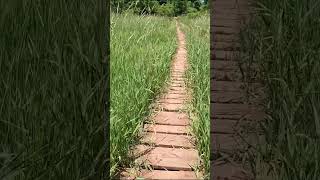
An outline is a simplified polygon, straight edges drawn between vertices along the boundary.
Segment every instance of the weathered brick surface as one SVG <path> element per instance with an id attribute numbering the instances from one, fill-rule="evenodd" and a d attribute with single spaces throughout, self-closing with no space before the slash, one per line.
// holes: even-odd
<path id="1" fill-rule="evenodd" d="M 222 50 L 218 50 L 214 49 L 213 55 L 213 59 L 218 60 L 237 60 L 237 58 L 238 58 L 240 54 L 239 55 L 239 51 Z"/>
<path id="2" fill-rule="evenodd" d="M 210 174 L 210 179 L 213 180 L 253 180 L 253 174 L 248 171 L 245 171 L 242 166 L 237 164 L 233 164 L 229 162 L 221 164 L 217 163 L 217 164 L 212 163 L 211 166 L 211 172 L 216 172 Z"/>
<path id="3" fill-rule="evenodd" d="M 158 101 L 161 103 L 170 104 L 181 104 L 185 103 L 185 100 L 180 98 L 181 99 L 174 99 L 166 98 L 162 98 Z"/>
<path id="4" fill-rule="evenodd" d="M 217 92 L 211 93 L 211 103 L 241 103 L 245 102 L 246 98 L 246 95 L 244 93 L 238 92 L 229 92 L 219 91 L 221 92 Z"/>
<path id="5" fill-rule="evenodd" d="M 146 124 L 145 127 L 144 127 L 147 132 L 161 133 L 168 134 L 176 134 L 181 135 L 179 134 L 186 135 L 188 134 L 188 129 L 186 125 L 188 124 L 184 124 L 183 126 L 179 125 L 171 125 L 153 124 Z"/>
<path id="6" fill-rule="evenodd" d="M 155 148 L 139 158 L 138 161 L 145 163 L 156 169 L 167 170 L 174 170 L 193 171 L 192 166 L 193 166 L 197 164 L 199 159 L 198 154 L 198 152 L 194 149 L 171 148 L 159 147 L 155 147 Z M 157 178 L 161 179 L 161 176 Z"/>
<path id="7" fill-rule="evenodd" d="M 153 131 L 155 132 L 150 132 L 146 133 L 146 134 L 141 141 L 144 143 L 150 144 L 154 144 L 157 146 L 171 148 L 194 148 L 191 137 L 189 135 L 177 134 L 172 134 L 157 132 Z"/>
<path id="8" fill-rule="evenodd" d="M 240 71 L 232 70 L 231 71 L 225 70 L 214 70 L 213 74 L 212 72 L 211 75 L 211 79 L 213 79 L 217 81 L 242 81 L 242 79 L 243 79 L 241 75 L 242 75 Z"/>
<path id="9" fill-rule="evenodd" d="M 187 126 L 189 123 L 188 115 L 186 113 L 182 113 L 170 112 L 161 111 L 152 117 L 152 119 L 156 124 L 171 125 Z"/>
<path id="10" fill-rule="evenodd" d="M 129 169 L 127 169 L 126 172 L 123 173 L 122 176 L 121 180 L 132 180 L 136 178 L 134 177 L 142 177 L 146 179 L 159 179 L 159 177 L 164 180 L 174 179 L 175 180 L 181 179 L 182 180 L 193 180 L 197 179 L 194 172 L 190 171 L 172 171 L 154 170 L 145 170 L 145 169 L 134 173 L 134 171 L 130 176 L 130 171 L 133 171 Z M 130 177 L 131 175 L 131 179 Z"/>
<path id="11" fill-rule="evenodd" d="M 135 148 L 133 155 L 137 157 L 136 162 L 143 167 L 147 166 L 158 170 L 147 171 L 147 168 L 132 174 L 126 171 L 122 173 L 122 178 L 135 178 L 139 177 L 151 179 L 195 179 L 197 178 L 193 168 L 200 163 L 197 150 L 194 144 L 194 140 L 189 133 L 189 118 L 185 110 L 186 103 L 190 98 L 185 85 L 185 71 L 187 67 L 187 55 L 184 34 L 177 27 L 177 31 L 179 42 L 179 46 L 171 67 L 170 81 L 163 95 L 161 95 L 155 103 L 154 109 L 154 113 L 149 119 L 149 124 L 144 124 L 144 133 L 139 145 Z"/>
<path id="12" fill-rule="evenodd" d="M 265 115 L 263 108 L 258 105 L 263 96 L 261 84 L 256 82 L 258 78 L 245 79 L 249 73 L 253 74 L 257 72 L 256 64 L 249 68 L 240 63 L 240 45 L 239 36 L 240 28 L 247 22 L 251 12 L 249 8 L 249 0 L 213 0 L 211 4 L 211 52 L 211 84 L 211 103 L 210 107 L 211 129 L 211 157 L 212 161 L 211 168 L 211 180 L 225 179 L 232 180 L 248 180 L 253 178 L 252 174 L 247 166 L 248 162 L 243 163 L 234 159 L 232 163 L 225 160 L 218 160 L 221 152 L 228 154 L 230 158 L 249 147 L 248 143 L 252 145 L 256 145 L 259 136 L 257 135 L 258 131 L 256 122 L 264 119 Z M 252 98 L 255 97 L 246 92 L 250 89 L 250 93 L 262 97 L 256 98 Z"/>

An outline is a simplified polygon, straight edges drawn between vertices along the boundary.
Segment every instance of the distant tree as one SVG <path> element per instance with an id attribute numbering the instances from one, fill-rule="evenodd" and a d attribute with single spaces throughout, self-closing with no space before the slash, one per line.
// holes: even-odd
<path id="1" fill-rule="evenodd" d="M 169 16 L 177 16 L 190 13 L 195 13 L 198 11 L 200 11 L 207 6 L 208 0 L 111 0 L 111 7 L 113 12 L 118 12 L 120 13 L 124 11 L 129 10 L 135 13 L 140 14 L 155 14 Z"/>
<path id="2" fill-rule="evenodd" d="M 129 8 L 135 3 L 135 1 L 129 0 L 112 0 L 111 3 L 111 7 L 113 11 L 117 12 L 121 12 L 128 9 Z"/>
<path id="3" fill-rule="evenodd" d="M 200 10 L 201 4 L 202 3 L 198 0 L 193 0 L 193 7 L 198 10 Z"/>
<path id="4" fill-rule="evenodd" d="M 159 4 L 160 3 L 156 0 L 138 0 L 140 1 L 136 1 L 135 7 L 138 11 L 139 14 L 151 14 L 155 13 L 156 8 Z"/>
<path id="5" fill-rule="evenodd" d="M 173 16 L 175 15 L 174 10 L 174 5 L 171 3 L 168 2 L 164 4 L 158 6 L 156 10 L 156 14 L 164 16 Z"/>
<path id="6" fill-rule="evenodd" d="M 187 12 L 187 8 L 188 10 L 187 5 L 187 0 L 176 0 L 174 3 L 175 15 L 179 15 L 186 14 Z"/>

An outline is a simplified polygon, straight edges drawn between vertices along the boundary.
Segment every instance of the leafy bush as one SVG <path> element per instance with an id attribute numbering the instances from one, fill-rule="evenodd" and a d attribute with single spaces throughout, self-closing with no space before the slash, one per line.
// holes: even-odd
<path id="1" fill-rule="evenodd" d="M 164 16 L 174 16 L 174 5 L 170 3 L 165 3 L 167 4 L 159 5 L 156 10 L 156 14 Z"/>
<path id="2" fill-rule="evenodd" d="M 206 1 L 202 3 L 198 0 L 112 0 L 111 7 L 113 12 L 121 13 L 125 12 L 129 10 L 137 14 L 154 14 L 164 16 L 175 16 L 184 15 L 190 13 L 194 13 L 200 11 L 204 9 L 208 9 Z M 199 16 L 197 15 L 190 15 L 193 16 Z"/>
<path id="3" fill-rule="evenodd" d="M 198 10 L 194 8 L 190 7 L 188 8 L 188 12 L 187 17 L 190 18 L 195 18 L 206 15 L 207 13 L 208 15 L 208 11 L 207 6 L 203 6 L 199 9 L 201 10 Z"/>
<path id="4" fill-rule="evenodd" d="M 191 13 L 196 13 L 198 10 L 192 7 L 188 6 L 187 10 L 188 14 Z"/>
<path id="5" fill-rule="evenodd" d="M 200 16 L 202 15 L 198 12 L 190 12 L 192 13 L 188 13 L 187 16 L 189 18 L 195 18 Z"/>
<path id="6" fill-rule="evenodd" d="M 140 0 L 142 1 L 137 1 L 137 2 L 135 7 L 139 10 L 139 14 L 153 14 L 155 13 L 158 6 L 159 6 L 159 2 L 156 0 Z"/>
<path id="7" fill-rule="evenodd" d="M 188 5 L 188 1 L 186 0 L 176 0 L 174 3 L 174 8 L 176 17 L 178 15 L 186 14 L 187 13 Z"/>

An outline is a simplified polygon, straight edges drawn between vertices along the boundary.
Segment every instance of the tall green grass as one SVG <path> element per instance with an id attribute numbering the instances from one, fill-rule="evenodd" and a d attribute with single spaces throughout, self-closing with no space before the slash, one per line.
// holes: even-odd
<path id="1" fill-rule="evenodd" d="M 171 19 L 163 17 L 147 16 L 139 16 L 128 13 L 126 14 L 112 14 L 111 27 L 111 131 L 110 135 L 111 141 L 111 172 L 113 176 L 118 171 L 120 166 L 130 164 L 129 153 L 130 148 L 137 142 L 143 121 L 149 112 L 149 107 L 155 97 L 160 91 L 167 80 L 169 76 L 171 60 L 176 48 L 176 34 L 175 23 Z"/>
<path id="2" fill-rule="evenodd" d="M 101 178 L 102 171 L 108 171 L 102 167 L 105 149 L 104 125 L 106 120 L 104 118 L 107 87 L 106 81 L 108 64 L 102 62 L 102 55 L 108 52 L 100 45 L 108 42 L 103 35 L 107 32 L 103 21 L 105 14 L 96 14 L 102 5 L 106 7 L 106 3 L 99 4 L 95 1 L 76 1 L 58 0 L 52 1 L 46 0 L 34 1 L 2 0 L 0 4 L 0 121 L 0 179 L 21 179 L 25 180 L 46 179 L 72 179 Z"/>
<path id="3" fill-rule="evenodd" d="M 209 115 L 210 99 L 210 56 L 210 25 L 209 16 L 210 15 L 206 14 L 195 18 L 183 17 L 181 19 L 182 24 L 182 28 L 186 35 L 189 68 L 187 72 L 188 83 L 190 88 L 192 89 L 192 109 L 191 113 L 193 114 L 192 119 L 192 130 L 196 137 L 199 154 L 203 162 L 203 169 L 205 173 L 205 178 L 209 178 L 210 164 L 210 119 Z"/>
<path id="4" fill-rule="evenodd" d="M 248 63 L 255 62 L 259 64 L 265 86 L 267 96 L 266 109 L 269 115 L 264 126 L 267 145 L 260 148 L 260 155 L 263 161 L 267 163 L 273 177 L 273 179 L 286 180 L 314 180 L 319 179 L 320 175 L 320 75 L 320 0 L 307 0 L 303 1 L 295 0 L 258 0 L 256 5 L 257 15 L 254 20 L 243 32 L 242 45 L 243 43 L 244 60 Z"/>

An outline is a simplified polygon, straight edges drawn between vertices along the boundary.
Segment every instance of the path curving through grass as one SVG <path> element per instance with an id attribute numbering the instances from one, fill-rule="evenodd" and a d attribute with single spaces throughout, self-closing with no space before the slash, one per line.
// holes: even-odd
<path id="1" fill-rule="evenodd" d="M 187 112 L 187 104 L 192 98 L 190 92 L 187 87 L 185 74 L 188 67 L 185 34 L 181 31 L 178 22 L 176 27 L 178 42 L 178 46 L 175 57 L 171 65 L 170 81 L 162 94 L 158 97 L 153 106 L 152 113 L 144 127 L 140 144 L 135 147 L 132 151 L 135 158 L 135 164 L 130 168 L 125 169 L 121 174 L 121 179 L 134 179 L 138 178 L 159 179 L 196 179 L 202 178 L 198 168 L 201 162 L 195 144 L 194 140 L 190 131 L 190 119 Z"/>
<path id="2" fill-rule="evenodd" d="M 138 140 L 139 132 L 142 126 L 142 121 L 148 114 L 150 105 L 153 101 L 153 99 L 160 91 L 162 87 L 168 79 L 170 63 L 176 47 L 175 32 L 175 25 L 173 21 L 164 17 L 140 16 L 129 14 L 111 14 L 111 70 L 110 74 L 111 78 L 111 108 L 110 137 L 111 174 L 112 178 L 118 172 L 120 167 L 128 165 L 131 162 L 128 156 L 129 150 Z"/>

